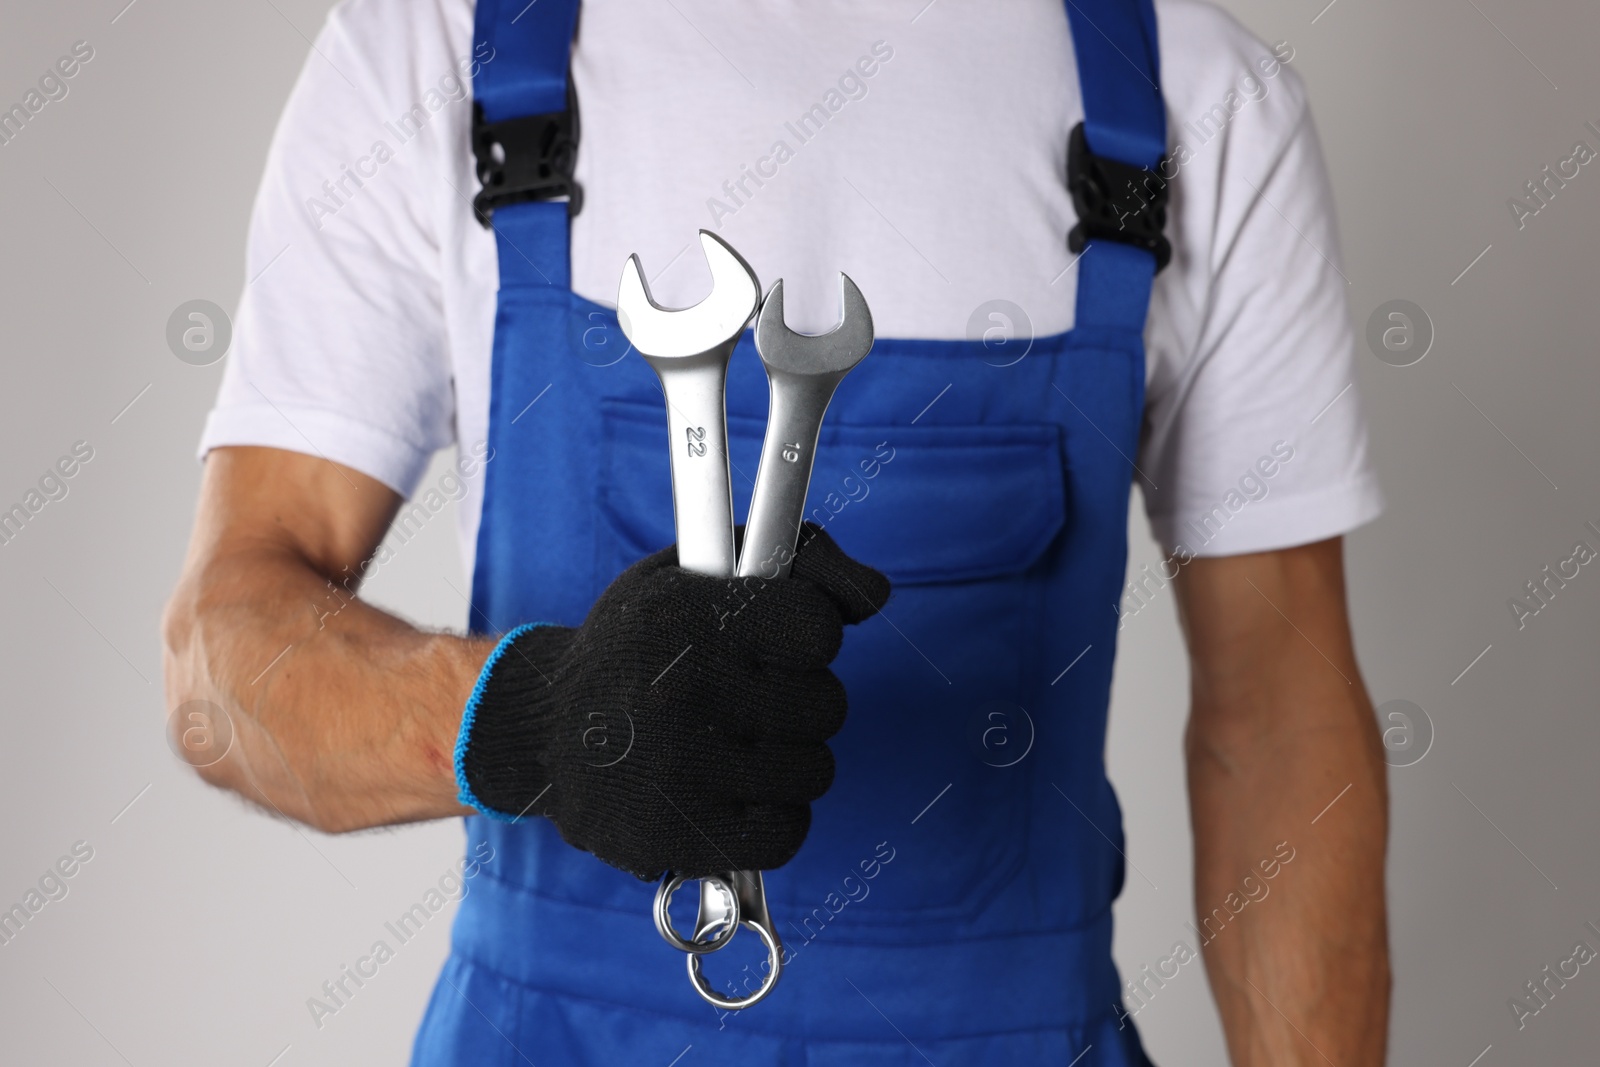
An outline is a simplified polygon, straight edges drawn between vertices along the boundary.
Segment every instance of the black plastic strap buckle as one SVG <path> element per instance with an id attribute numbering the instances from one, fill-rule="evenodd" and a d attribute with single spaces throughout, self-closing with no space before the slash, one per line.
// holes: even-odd
<path id="1" fill-rule="evenodd" d="M 1163 234 L 1168 196 L 1167 182 L 1158 172 L 1092 153 L 1087 143 L 1084 124 L 1080 122 L 1071 132 L 1068 150 L 1067 183 L 1079 221 L 1067 237 L 1070 251 L 1081 254 L 1090 238 L 1112 240 L 1145 249 L 1154 255 L 1158 274 L 1171 259 L 1171 245 Z"/>
<path id="2" fill-rule="evenodd" d="M 487 228 L 494 209 L 513 203 L 551 200 L 567 196 L 569 217 L 578 214 L 582 205 L 582 189 L 573 179 L 578 143 L 578 122 L 576 100 L 569 83 L 568 106 L 564 111 L 520 117 L 492 124 L 485 121 L 481 105 L 474 101 L 471 137 L 477 175 L 482 187 L 472 203 L 479 222 Z"/>

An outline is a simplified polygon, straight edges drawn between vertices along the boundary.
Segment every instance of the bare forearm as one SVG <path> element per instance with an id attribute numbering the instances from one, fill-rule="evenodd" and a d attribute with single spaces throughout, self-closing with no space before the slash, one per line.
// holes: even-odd
<path id="1" fill-rule="evenodd" d="M 334 832 L 465 812 L 455 799 L 452 749 L 466 700 L 492 642 L 424 632 L 355 598 L 353 575 L 382 534 L 397 497 L 349 468 L 263 449 L 218 451 L 210 458 L 191 556 L 167 610 L 164 626 L 168 707 L 205 699 L 224 710 L 233 730 L 232 747 L 221 761 L 199 770 L 204 778 L 285 816 Z M 302 499 L 339 499 L 340 507 L 299 509 Z"/>
<path id="2" fill-rule="evenodd" d="M 212 560 L 181 586 L 168 612 L 167 672 L 170 706 L 192 699 L 207 699 L 227 711 L 235 737 L 225 759 L 201 772 L 207 779 L 287 816 L 332 831 L 448 815 L 463 810 L 455 803 L 450 755 L 460 712 L 485 652 L 458 638 L 424 633 L 364 603 L 287 551 L 265 547 Z"/>
<path id="3" fill-rule="evenodd" d="M 365 603 L 286 554 L 252 553 L 216 561 L 180 592 L 169 615 L 167 672 L 170 706 L 192 699 L 209 700 L 227 711 L 235 736 L 229 756 L 202 772 L 207 779 L 285 815 L 332 831 L 444 816 L 465 810 L 456 803 L 451 755 L 462 708 L 488 649 L 480 642 L 421 631 Z"/>
<path id="4" fill-rule="evenodd" d="M 1347 632 L 1337 541 L 1290 551 L 1214 561 L 1187 576 L 1185 623 L 1193 657 L 1192 715 L 1185 743 L 1196 853 L 1196 901 L 1205 961 L 1235 1065 L 1336 1064 L 1340 1067 L 1376 1067 L 1384 1063 L 1389 995 L 1384 869 L 1387 828 L 1386 780 L 1380 740 Z"/>
<path id="5" fill-rule="evenodd" d="M 1189 731 L 1189 786 L 1196 837 L 1196 903 L 1208 971 L 1236 1066 L 1338 1063 L 1339 1067 L 1372 1067 L 1383 1063 L 1389 991 L 1383 881 L 1386 826 L 1383 769 L 1363 697 L 1359 693 L 1329 694 L 1314 708 L 1281 706 L 1262 715 L 1282 723 L 1247 738 L 1210 736 L 1203 725 Z M 1210 718 L 1207 709 L 1195 707 L 1197 723 Z"/>

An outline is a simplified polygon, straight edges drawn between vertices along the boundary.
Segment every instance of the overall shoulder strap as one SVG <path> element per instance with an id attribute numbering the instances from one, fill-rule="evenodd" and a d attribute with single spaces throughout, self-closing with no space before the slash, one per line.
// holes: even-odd
<path id="1" fill-rule="evenodd" d="M 1156 23 L 1152 0 L 1066 0 L 1086 118 L 1069 145 L 1068 181 L 1081 222 L 1069 241 L 1080 255 L 1076 326 L 1117 327 L 1142 333 L 1154 274 L 1166 263 L 1171 250 L 1161 232 L 1165 219 L 1166 183 L 1161 174 L 1166 141 L 1165 106 L 1161 91 Z"/>
<path id="2" fill-rule="evenodd" d="M 481 191 L 473 202 L 480 221 L 496 231 L 502 285 L 566 288 L 570 285 L 568 221 L 581 205 L 581 191 L 572 180 L 578 140 L 577 106 L 569 82 L 569 63 L 580 0 L 477 0 L 473 52 L 480 62 L 473 80 L 474 113 L 472 139 Z"/>

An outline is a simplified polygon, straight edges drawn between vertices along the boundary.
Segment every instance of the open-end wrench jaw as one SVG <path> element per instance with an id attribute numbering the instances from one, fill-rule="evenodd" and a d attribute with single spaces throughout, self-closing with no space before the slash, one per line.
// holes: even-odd
<path id="1" fill-rule="evenodd" d="M 761 358 L 769 372 L 808 375 L 845 374 L 871 350 L 874 338 L 874 326 L 870 310 L 861 292 L 849 276 L 841 272 L 839 276 L 841 319 L 833 330 L 819 335 L 806 335 L 791 330 L 784 321 L 783 281 L 779 279 L 771 287 L 762 303 L 755 330 L 756 345 Z"/>
<path id="2" fill-rule="evenodd" d="M 758 305 L 760 293 L 754 270 L 736 252 L 715 235 L 702 229 L 698 234 L 712 277 L 711 293 L 701 302 L 686 309 L 667 309 L 652 298 L 637 254 L 630 256 L 623 269 L 618 295 L 617 316 L 624 334 L 644 358 L 653 362 L 697 356 L 737 341 Z"/>

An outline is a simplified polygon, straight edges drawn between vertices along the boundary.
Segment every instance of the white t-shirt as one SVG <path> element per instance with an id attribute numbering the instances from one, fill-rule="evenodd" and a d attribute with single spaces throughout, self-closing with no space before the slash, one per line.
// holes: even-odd
<path id="1" fill-rule="evenodd" d="M 695 231 L 712 228 L 742 253 L 765 284 L 783 277 L 789 325 L 816 333 L 837 320 L 837 271 L 850 273 L 870 302 L 879 336 L 950 338 L 1026 328 L 1043 337 L 1072 327 L 1078 275 L 1064 238 L 1076 219 L 1064 181 L 1067 138 L 1083 111 L 1062 0 L 899 2 L 702 0 L 584 5 L 572 63 L 582 125 L 576 175 L 586 200 L 570 231 L 573 290 L 612 307 L 625 257 L 639 252 L 658 302 L 687 307 L 710 289 Z M 343 0 L 319 36 L 276 132 L 250 227 L 247 278 L 227 370 L 200 446 L 262 445 L 321 455 L 363 471 L 409 497 L 436 450 L 485 440 L 497 269 L 494 235 L 476 223 L 469 204 L 477 189 L 469 143 L 471 65 L 502 58 L 473 45 L 471 0 Z M 1138 478 L 1157 538 L 1203 556 L 1270 550 L 1338 535 L 1374 517 L 1381 506 L 1353 380 L 1354 351 L 1328 181 L 1290 45 L 1264 46 L 1224 13 L 1198 0 L 1157 0 L 1172 165 L 1168 227 L 1173 262 L 1156 280 L 1147 330 L 1148 390 Z M 482 478 L 470 479 L 460 517 L 469 574 L 481 504 Z"/>

